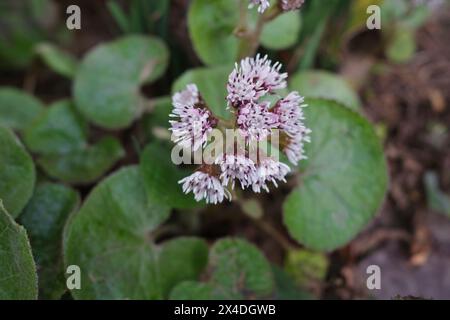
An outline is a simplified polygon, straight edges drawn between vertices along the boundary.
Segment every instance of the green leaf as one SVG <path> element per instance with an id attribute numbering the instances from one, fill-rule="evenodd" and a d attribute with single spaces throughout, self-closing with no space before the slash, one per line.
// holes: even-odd
<path id="1" fill-rule="evenodd" d="M 313 299 L 313 296 L 303 288 L 301 288 L 296 284 L 294 279 L 282 269 L 280 267 L 273 265 L 272 268 L 272 272 L 274 276 L 276 287 L 274 298 L 278 300 L 309 300 Z"/>
<path id="2" fill-rule="evenodd" d="M 193 0 L 189 8 L 188 15 L 188 23 L 189 33 L 195 50 L 197 54 L 204 63 L 208 65 L 217 65 L 234 63 L 237 58 L 239 46 L 239 40 L 232 32 L 237 25 L 239 20 L 239 0 Z"/>
<path id="3" fill-rule="evenodd" d="M 10 130 L 0 126 L 0 144 L 1 148 L 0 157 L 0 197 L 3 201 L 4 205 L 14 218 L 16 217 L 23 209 L 32 195 L 36 178 L 35 169 L 32 159 L 18 139 Z"/>
<path id="4" fill-rule="evenodd" d="M 435 210 L 444 214 L 450 217 L 450 197 L 441 190 L 439 186 L 439 182 L 438 177 L 435 172 L 430 171 L 425 174 L 424 178 L 424 182 L 426 193 L 428 205 L 431 209 Z"/>
<path id="5" fill-rule="evenodd" d="M 20 220 L 23 226 L 27 229 L 33 249 L 33 255 L 37 264 L 39 279 L 39 297 L 43 299 L 59 299 L 66 290 L 62 256 L 62 239 L 63 229 L 69 214 L 75 210 L 79 203 L 80 199 L 76 191 L 62 185 L 50 183 L 45 183 L 38 185 L 33 196 L 21 215 Z"/>
<path id="6" fill-rule="evenodd" d="M 34 263 L 30 246 L 25 229 L 16 223 L 3 206 L 1 199 L 0 201 L 0 267 L 1 273 L 0 300 L 29 300 L 37 298 L 37 282 L 36 267 Z"/>
<path id="7" fill-rule="evenodd" d="M 266 24 L 261 35 L 261 44 L 265 47 L 269 49 L 276 50 L 285 49 L 290 47 L 296 44 L 300 34 L 301 24 L 301 17 L 298 11 L 291 11 L 280 15 L 272 21 Z"/>
<path id="8" fill-rule="evenodd" d="M 182 170 L 172 163 L 170 149 L 157 143 L 152 143 L 145 148 L 141 155 L 140 164 L 140 172 L 145 185 L 145 189 L 150 201 L 156 203 L 174 208 L 183 209 L 198 207 L 204 205 L 204 202 L 197 203 L 193 196 L 184 194 L 181 185 L 177 182 L 190 174 L 187 170 Z"/>
<path id="9" fill-rule="evenodd" d="M 313 70 L 315 71 L 305 71 L 296 73 L 290 78 L 289 89 L 299 91 L 300 94 L 308 98 L 323 98 L 337 101 L 356 111 L 360 110 L 361 104 L 359 97 L 352 87 L 342 78 L 337 75 L 324 71 Z"/>
<path id="10" fill-rule="evenodd" d="M 76 71 L 78 64 L 77 60 L 70 54 L 61 50 L 61 49 L 54 45 L 49 43 L 42 43 L 37 45 L 35 50 L 38 55 L 52 70 L 61 75 L 71 79 L 75 76 Z"/>
<path id="11" fill-rule="evenodd" d="M 171 299 L 233 299 L 258 298 L 268 297 L 273 293 L 274 287 L 274 281 L 270 265 L 261 252 L 253 245 L 244 240 L 233 238 L 225 238 L 216 242 L 210 251 L 208 268 L 209 272 L 208 280 L 206 284 L 183 283 L 176 287 L 171 295 Z"/>
<path id="12" fill-rule="evenodd" d="M 326 276 L 329 265 L 328 260 L 325 254 L 319 252 L 315 252 L 301 249 L 303 250 L 292 250 L 288 252 L 285 258 L 285 270 L 301 288 L 309 288 L 324 281 Z"/>
<path id="13" fill-rule="evenodd" d="M 172 99 L 168 96 L 164 96 L 153 100 L 154 109 L 151 113 L 144 116 L 143 119 L 144 125 L 147 131 L 150 131 L 152 127 L 156 126 L 165 128 L 169 128 L 169 114 L 171 113 L 173 108 L 172 103 Z"/>
<path id="14" fill-rule="evenodd" d="M 70 183 L 84 184 L 92 182 L 96 180 L 112 167 L 119 159 L 123 157 L 125 152 L 117 139 L 110 137 L 105 137 L 95 144 L 91 145 L 87 142 L 88 134 L 88 124 L 78 113 L 72 103 L 68 100 L 63 100 L 53 104 L 49 107 L 34 121 L 30 127 L 25 130 L 25 141 L 28 147 L 39 155 L 37 162 L 49 176 Z"/>
<path id="15" fill-rule="evenodd" d="M 67 226 L 64 247 L 66 265 L 78 265 L 81 270 L 81 289 L 72 291 L 73 296 L 78 299 L 159 299 L 167 297 L 169 291 L 176 282 L 195 279 L 203 269 L 207 258 L 207 244 L 198 238 L 179 238 L 156 244 L 157 229 L 169 216 L 170 208 L 150 202 L 145 192 L 138 168 L 134 166 L 122 169 L 108 177 L 94 188 L 78 213 L 74 215 Z"/>
<path id="16" fill-rule="evenodd" d="M 15 88 L 3 87 L 0 90 L 0 125 L 1 125 L 14 130 L 21 130 L 30 124 L 43 109 L 44 107 L 41 102 L 32 96 L 22 91 Z"/>
<path id="17" fill-rule="evenodd" d="M 110 137 L 105 137 L 95 144 L 79 150 L 74 150 L 61 154 L 50 154 L 41 156 L 37 161 L 38 163 L 50 177 L 72 184 L 88 184 L 95 181 L 112 168 L 115 163 L 124 156 L 125 152 L 120 143 L 116 138 Z"/>
<path id="18" fill-rule="evenodd" d="M 197 85 L 201 95 L 206 102 L 208 106 L 213 112 L 217 116 L 224 119 L 231 119 L 231 113 L 226 108 L 226 97 L 227 93 L 226 88 L 226 84 L 228 80 L 228 77 L 234 67 L 231 65 L 229 66 L 219 66 L 208 68 L 200 68 L 189 70 L 179 77 L 174 83 L 172 89 L 172 93 L 174 93 L 185 89 L 187 85 L 193 83 Z"/>
<path id="19" fill-rule="evenodd" d="M 79 67 L 75 78 L 74 93 L 76 105 L 84 116 L 95 124 L 108 129 L 115 129 L 127 127 L 142 113 L 145 101 L 139 91 L 141 85 L 152 82 L 162 76 L 168 66 L 169 52 L 164 43 L 159 39 L 152 37 L 134 35 L 121 38 L 115 41 L 97 46 L 87 54 Z"/>
<path id="20" fill-rule="evenodd" d="M 302 173 L 299 186 L 291 192 L 284 204 L 284 222 L 291 236 L 301 243 L 311 248 L 319 250 L 332 250 L 345 244 L 364 228 L 374 215 L 382 202 L 387 188 L 387 171 L 381 144 L 371 124 L 361 116 L 336 102 L 317 99 L 306 99 L 309 107 L 305 109 L 305 116 L 308 127 L 312 129 L 311 143 L 306 145 L 306 154 L 309 159 L 301 164 Z"/>
<path id="21" fill-rule="evenodd" d="M 74 150 L 78 150 L 87 147 L 88 126 L 86 122 L 78 113 L 70 100 L 61 100 L 50 105 L 25 131 L 24 136 L 24 140 L 27 146 L 31 151 L 42 154 L 66 153 Z"/>

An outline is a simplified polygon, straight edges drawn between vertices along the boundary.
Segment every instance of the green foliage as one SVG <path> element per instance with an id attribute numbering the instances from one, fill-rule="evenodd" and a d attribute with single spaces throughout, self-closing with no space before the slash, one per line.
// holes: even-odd
<path id="1" fill-rule="evenodd" d="M 157 203 L 166 206 L 182 209 L 198 207 L 205 203 L 198 203 L 191 196 L 184 194 L 178 182 L 190 173 L 185 170 L 180 169 L 172 163 L 170 149 L 158 143 L 152 143 L 145 148 L 141 155 L 140 164 L 140 171 L 145 187 L 146 192 L 149 198 L 153 203 Z"/>
<path id="2" fill-rule="evenodd" d="M 18 139 L 10 130 L 0 126 L 0 144 L 1 148 L 0 157 L 0 199 L 3 200 L 3 204 L 13 217 L 17 217 L 25 206 L 32 195 L 36 177 L 35 170 L 32 159 Z"/>
<path id="3" fill-rule="evenodd" d="M 265 25 L 261 35 L 261 44 L 265 47 L 269 49 L 276 50 L 285 49 L 290 47 L 296 44 L 300 34 L 301 24 L 301 20 L 300 15 L 298 11 L 292 11 L 287 13 L 280 15 L 272 21 Z"/>
<path id="4" fill-rule="evenodd" d="M 203 98 L 206 102 L 208 106 L 213 112 L 217 116 L 224 119 L 229 119 L 231 116 L 230 112 L 226 109 L 226 100 L 225 100 L 227 93 L 225 84 L 227 83 L 229 74 L 233 67 L 231 66 L 217 66 L 209 68 L 199 68 L 187 71 L 175 81 L 172 87 L 172 93 L 174 93 L 185 89 L 188 84 L 195 83 L 197 86 Z"/>
<path id="5" fill-rule="evenodd" d="M 270 265 L 261 252 L 251 244 L 244 240 L 233 238 L 226 238 L 217 241 L 210 250 L 207 277 L 207 283 L 187 282 L 182 283 L 173 290 L 171 294 L 171 299 L 233 299 L 256 298 L 262 298 L 270 296 L 273 292 L 274 288 L 274 281 Z"/>
<path id="6" fill-rule="evenodd" d="M 78 63 L 74 57 L 68 53 L 63 51 L 56 46 L 49 43 L 42 43 L 36 46 L 36 52 L 42 59 L 51 69 L 57 73 L 70 79 L 74 77 L 77 67 Z"/>
<path id="7" fill-rule="evenodd" d="M 66 289 L 64 277 L 63 261 L 62 256 L 62 237 L 63 231 L 67 218 L 76 208 L 80 201 L 79 195 L 72 189 L 59 184 L 43 183 L 37 186 L 33 196 L 20 217 L 20 221 L 27 230 L 29 235 L 35 261 L 37 266 L 39 279 L 39 297 L 43 299 L 59 299 Z"/>
<path id="8" fill-rule="evenodd" d="M 4 207 L 0 199 L 0 265 L 1 275 L 0 300 L 28 300 L 37 298 L 37 282 L 36 267 L 34 263 L 29 241 L 25 229 L 16 223 L 12 217 L 8 213 Z"/>
<path id="9" fill-rule="evenodd" d="M 305 116 L 308 125 L 312 130 L 311 143 L 306 145 L 306 152 L 308 159 L 301 167 L 299 186 L 290 193 L 284 204 L 284 222 L 291 236 L 308 247 L 318 250 L 332 250 L 341 246 L 348 242 L 360 231 L 365 227 L 380 206 L 387 188 L 387 172 L 382 147 L 371 125 L 363 117 L 335 102 L 317 99 L 306 99 L 309 107 L 305 109 Z"/>
<path id="10" fill-rule="evenodd" d="M 163 74 L 167 66 L 169 55 L 168 50 L 163 42 L 157 38 L 133 35 L 121 38 L 112 42 L 97 46 L 88 53 L 81 63 L 75 76 L 74 89 L 75 103 L 82 114 L 90 121 L 99 126 L 110 129 L 120 129 L 128 126 L 142 113 L 145 108 L 146 101 L 139 91 L 141 85 L 155 81 Z"/>
<path id="11" fill-rule="evenodd" d="M 118 140 L 112 137 L 106 137 L 94 144 L 88 144 L 88 125 L 69 100 L 63 100 L 50 105 L 25 131 L 24 137 L 28 148 L 39 155 L 37 162 L 49 176 L 65 182 L 77 184 L 85 184 L 95 181 L 107 171 L 124 155 L 124 151 Z"/>
<path id="12" fill-rule="evenodd" d="M 242 6 L 243 13 L 246 21 L 240 21 L 240 4 L 239 0 L 194 0 L 190 6 L 188 14 L 188 21 L 189 33 L 195 50 L 200 59 L 207 65 L 217 65 L 232 64 L 237 60 L 240 46 L 240 39 L 235 35 L 237 26 L 248 31 L 254 30 L 260 17 L 256 10 L 248 11 L 246 5 Z M 265 25 L 262 31 L 261 40 L 261 44 L 267 48 L 272 49 L 283 49 L 294 45 L 300 32 L 301 22 L 299 12 L 294 12 L 281 15 L 271 22 Z M 244 23 L 244 25 L 239 25 L 239 23 Z"/>
<path id="13" fill-rule="evenodd" d="M 357 94 L 346 81 L 346 80 L 330 72 L 314 70 L 312 71 L 305 71 L 296 73 L 290 77 L 289 86 L 292 90 L 299 91 L 300 94 L 308 98 L 322 98 L 334 100 L 347 106 L 353 110 L 358 111 L 361 107 L 361 103 Z"/>
<path id="14" fill-rule="evenodd" d="M 0 87 L 0 125 L 4 126 L 11 129 L 20 131 L 29 125 L 43 109 L 42 103 L 34 97 L 14 88 L 6 87 Z"/>
<path id="15" fill-rule="evenodd" d="M 183 237 L 166 241 L 161 244 L 155 244 L 157 228 L 169 217 L 169 208 L 155 203 L 148 199 L 137 167 L 126 167 L 108 177 L 93 189 L 80 210 L 69 222 L 66 231 L 64 250 L 66 265 L 76 264 L 82 269 L 81 290 L 71 291 L 74 297 L 80 299 L 160 299 L 166 297 L 175 283 L 185 280 L 195 279 L 202 270 L 206 262 L 207 252 L 206 244 L 200 239 Z"/>
<path id="16" fill-rule="evenodd" d="M 297 285 L 303 288 L 308 288 L 313 286 L 318 283 L 321 283 L 325 278 L 329 265 L 328 260 L 325 254 L 306 250 L 292 250 L 287 253 L 285 260 L 285 271 L 293 278 Z"/>

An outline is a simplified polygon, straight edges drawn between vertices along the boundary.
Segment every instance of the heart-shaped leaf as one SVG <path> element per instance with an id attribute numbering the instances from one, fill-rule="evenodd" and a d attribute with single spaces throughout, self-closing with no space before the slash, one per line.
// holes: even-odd
<path id="1" fill-rule="evenodd" d="M 178 182 L 185 177 L 190 174 L 187 170 L 182 170 L 172 163 L 170 149 L 157 143 L 152 143 L 145 148 L 141 155 L 140 164 L 140 172 L 143 179 L 146 191 L 149 198 L 152 202 L 175 208 L 183 209 L 197 207 L 204 205 L 204 202 L 197 203 L 192 196 L 183 193 L 181 186 Z"/>
<path id="2" fill-rule="evenodd" d="M 301 243 L 309 247 L 320 250 L 331 250 L 343 245 L 352 239 L 356 234 L 362 230 L 374 215 L 382 203 L 387 187 L 387 171 L 381 144 L 371 124 L 361 116 L 336 102 L 318 99 L 307 99 L 308 107 L 304 110 L 308 127 L 312 129 L 311 143 L 306 145 L 306 153 L 308 160 L 300 164 L 301 171 L 300 184 L 287 198 L 284 204 L 284 222 L 291 236 Z"/>
<path id="3" fill-rule="evenodd" d="M 253 297 L 262 298 L 270 296 L 273 292 L 274 288 L 274 282 L 270 265 L 262 253 L 253 245 L 244 240 L 233 238 L 225 238 L 216 242 L 210 251 L 208 268 L 207 283 L 185 282 L 180 284 L 171 292 L 171 299 L 241 299 Z"/>
<path id="4" fill-rule="evenodd" d="M 15 88 L 3 87 L 0 90 L 0 125 L 1 125 L 14 130 L 21 130 L 30 124 L 38 115 L 43 109 L 43 104 L 38 100 L 32 96 L 22 91 Z"/>
<path id="5" fill-rule="evenodd" d="M 16 223 L 3 206 L 1 199 L 0 202 L 0 272 L 1 270 L 0 300 L 27 300 L 36 299 L 38 291 L 36 269 L 27 235 L 25 229 Z"/>
<path id="6" fill-rule="evenodd" d="M 168 63 L 169 53 L 164 43 L 158 38 L 134 35 L 125 37 L 115 41 L 97 46 L 85 57 L 79 67 L 75 78 L 74 89 L 75 102 L 80 111 L 87 119 L 100 126 L 111 129 L 123 128 L 129 126 L 133 120 L 141 114 L 145 101 L 139 91 L 141 85 L 158 79 L 166 70 Z"/>
<path id="7" fill-rule="evenodd" d="M 206 102 L 208 106 L 213 112 L 217 116 L 224 119 L 230 119 L 231 115 L 230 111 L 226 109 L 226 97 L 227 93 L 226 88 L 226 84 L 233 67 L 231 66 L 219 66 L 208 68 L 200 68 L 189 70 L 179 77 L 173 84 L 172 91 L 174 93 L 185 89 L 188 84 L 196 84 L 199 90 L 201 95 Z"/>
<path id="8" fill-rule="evenodd" d="M 0 196 L 6 209 L 15 217 L 20 213 L 25 206 L 32 195 L 36 178 L 35 169 L 32 159 L 18 139 L 10 130 L 0 126 L 0 144 L 1 148 L 0 157 Z"/>
<path id="9" fill-rule="evenodd" d="M 44 183 L 37 186 L 33 196 L 21 215 L 20 220 L 23 226 L 27 229 L 33 249 L 33 255 L 37 264 L 39 279 L 39 297 L 45 299 L 59 299 L 66 289 L 63 266 L 62 253 L 62 239 L 63 229 L 69 214 L 75 210 L 79 203 L 79 196 L 76 191 L 62 185 L 49 183 Z"/>
<path id="10" fill-rule="evenodd" d="M 195 279 L 205 266 L 207 258 L 207 244 L 198 238 L 176 238 L 156 245 L 157 228 L 169 217 L 169 208 L 149 202 L 137 166 L 122 169 L 108 177 L 93 189 L 78 213 L 73 216 L 66 229 L 65 243 L 64 248 L 66 265 L 78 265 L 81 270 L 81 289 L 71 291 L 74 297 L 80 299 L 160 299 L 166 297 L 174 285 L 180 281 Z"/>
<path id="11" fill-rule="evenodd" d="M 124 154 L 124 150 L 117 139 L 110 137 L 106 137 L 91 146 L 87 141 L 88 135 L 88 127 L 87 123 L 78 113 L 78 112 L 69 100 L 64 100 L 55 103 L 48 107 L 25 131 L 25 141 L 28 147 L 39 155 L 37 162 L 49 176 L 67 182 L 77 184 L 85 184 L 96 180 L 112 167 Z"/>
<path id="12" fill-rule="evenodd" d="M 303 96 L 311 98 L 322 98 L 336 101 L 356 111 L 360 110 L 361 106 L 361 103 L 357 94 L 351 86 L 346 81 L 346 80 L 336 75 L 329 72 L 315 70 L 313 71 L 306 71 L 297 73 L 290 77 L 289 86 L 291 90 L 296 90 Z"/>

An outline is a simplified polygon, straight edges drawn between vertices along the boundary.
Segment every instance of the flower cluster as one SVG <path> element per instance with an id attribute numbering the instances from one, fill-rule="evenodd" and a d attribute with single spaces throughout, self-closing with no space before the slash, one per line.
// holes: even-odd
<path id="1" fill-rule="evenodd" d="M 290 11 L 299 9 L 304 3 L 305 0 L 279 0 L 279 4 L 280 8 L 284 11 Z M 249 7 L 250 9 L 256 6 L 258 6 L 258 12 L 262 14 L 263 13 L 270 7 L 270 3 L 269 0 L 249 0 Z"/>
<path id="2" fill-rule="evenodd" d="M 227 145 L 224 150 L 214 155 L 214 161 L 210 164 L 204 164 L 193 174 L 181 180 L 182 188 L 185 193 L 193 192 L 197 201 L 205 199 L 207 203 L 219 203 L 226 199 L 231 199 L 229 188 L 233 189 L 237 181 L 242 189 L 251 188 L 254 192 L 269 191 L 269 182 L 276 187 L 279 180 L 285 183 L 290 167 L 264 152 L 257 152 L 255 157 L 251 152 L 254 145 L 270 137 L 272 142 L 274 132 L 278 129 L 279 147 L 293 164 L 297 165 L 301 159 L 305 159 L 304 150 L 304 142 L 309 142 L 309 129 L 304 125 L 303 98 L 296 92 L 292 92 L 282 99 L 276 94 L 277 90 L 286 88 L 287 73 L 280 73 L 281 64 L 271 62 L 267 56 L 262 57 L 257 54 L 256 58 L 246 58 L 236 65 L 229 77 L 227 85 L 227 107 L 234 116 L 233 125 L 215 118 L 200 94 L 196 85 L 191 84 L 184 90 L 173 95 L 173 111 L 170 116 L 178 119 L 171 120 L 172 140 L 182 147 L 189 147 L 194 151 L 208 144 L 210 133 L 220 123 L 220 128 L 231 126 L 243 140 L 243 149 L 236 150 L 234 140 L 231 148 Z M 275 100 L 279 100 L 272 105 L 269 101 Z"/>

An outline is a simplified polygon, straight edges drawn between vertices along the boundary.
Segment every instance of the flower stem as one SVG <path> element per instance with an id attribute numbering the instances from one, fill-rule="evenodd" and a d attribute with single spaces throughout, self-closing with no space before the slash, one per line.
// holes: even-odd
<path id="1" fill-rule="evenodd" d="M 265 24 L 276 18 L 280 14 L 282 13 L 278 6 L 273 6 L 263 14 L 259 16 L 257 23 L 254 29 L 250 30 L 245 12 L 244 14 L 242 10 L 247 11 L 246 5 L 242 5 L 243 1 L 241 1 L 241 5 L 240 8 L 241 12 L 240 19 L 238 26 L 235 30 L 234 34 L 241 39 L 239 44 L 239 48 L 238 57 L 240 59 L 250 56 L 254 56 L 259 46 L 260 42 L 261 35 Z"/>

